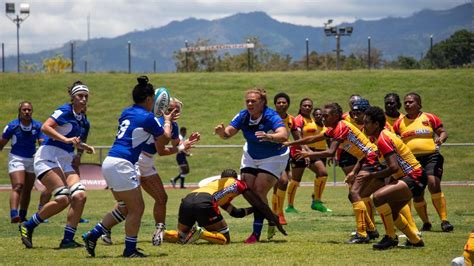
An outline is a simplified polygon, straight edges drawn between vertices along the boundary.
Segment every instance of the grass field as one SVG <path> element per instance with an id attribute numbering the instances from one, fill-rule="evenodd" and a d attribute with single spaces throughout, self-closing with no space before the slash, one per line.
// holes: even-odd
<path id="1" fill-rule="evenodd" d="M 184 101 L 183 114 L 178 124 L 188 127 L 188 131 L 199 131 L 202 136 L 201 144 L 243 144 L 241 134 L 225 142 L 212 134 L 214 126 L 221 122 L 228 123 L 237 112 L 244 107 L 243 98 L 244 91 L 249 87 L 262 86 L 268 90 L 270 103 L 277 92 L 284 91 L 288 93 L 292 100 L 289 113 L 296 114 L 300 100 L 305 97 L 313 98 L 316 106 L 321 106 L 325 103 L 335 101 L 347 109 L 347 100 L 351 94 L 358 93 L 369 99 L 373 105 L 382 105 L 384 95 L 389 92 L 398 92 L 401 96 L 413 90 L 421 94 L 423 99 L 423 110 L 437 114 L 442 120 L 449 135 L 448 143 L 472 142 L 474 136 L 470 121 L 474 121 L 474 112 L 469 112 L 474 98 L 472 87 L 474 83 L 474 69 L 463 69 L 459 70 L 430 70 L 408 71 L 391 70 L 377 71 L 346 71 L 238 73 L 183 73 L 149 74 L 150 80 L 157 87 L 164 86 L 170 89 L 172 95 Z M 112 145 L 117 127 L 117 120 L 122 109 L 131 104 L 131 90 L 136 83 L 135 77 L 139 74 L 59 74 L 55 75 L 39 74 L 0 74 L 0 91 L 2 96 L 0 122 L 2 127 L 17 116 L 18 103 L 23 100 L 29 100 L 33 102 L 36 120 L 44 121 L 56 107 L 68 101 L 66 87 L 75 80 L 80 79 L 88 84 L 91 91 L 88 114 L 91 125 L 91 131 L 88 142 L 93 145 Z M 197 149 L 193 151 L 194 156 L 189 159 L 192 168 L 188 180 L 195 183 L 203 177 L 218 174 L 222 168 L 239 167 L 241 151 L 238 147 L 230 149 Z M 474 167 L 470 159 L 474 157 L 474 149 L 470 147 L 445 147 L 441 150 L 446 159 L 444 180 L 453 181 L 474 180 Z M 157 159 L 157 165 L 165 181 L 178 173 L 173 156 Z M 6 168 L 7 152 L 0 152 L 0 184 L 9 184 Z M 98 156 L 83 156 L 85 162 L 99 162 Z M 342 176 L 338 171 L 338 180 L 342 181 Z M 306 174 L 306 179 L 310 178 L 310 174 Z"/>
<path id="2" fill-rule="evenodd" d="M 455 227 L 454 233 L 440 233 L 439 220 L 428 198 L 428 211 L 433 224 L 433 232 L 424 233 L 425 247 L 420 249 L 407 249 L 397 248 L 386 251 L 373 251 L 370 245 L 350 245 L 343 243 L 350 237 L 350 233 L 354 228 L 354 219 L 347 197 L 347 189 L 343 187 L 334 187 L 328 186 L 324 196 L 326 205 L 333 209 L 334 213 L 324 214 L 309 209 L 311 188 L 303 187 L 297 191 L 296 206 L 302 213 L 286 215 L 289 223 L 286 227 L 288 237 L 277 234 L 273 241 L 260 243 L 253 245 L 246 245 L 242 243 L 251 231 L 252 216 L 237 220 L 224 214 L 231 230 L 232 244 L 225 246 L 211 245 L 202 240 L 193 245 L 183 246 L 176 244 L 166 243 L 159 247 L 152 246 L 150 241 L 154 226 L 152 215 L 152 200 L 146 195 L 146 208 L 139 237 L 139 245 L 150 257 L 143 259 L 126 260 L 120 257 L 123 249 L 123 224 L 114 228 L 112 236 L 115 242 L 114 246 L 106 246 L 99 243 L 96 249 L 97 258 L 88 258 L 85 249 L 63 250 L 56 250 L 62 237 L 65 218 L 64 212 L 52 218 L 48 224 L 43 224 L 35 231 L 33 239 L 34 249 L 26 250 L 21 243 L 16 225 L 9 224 L 7 204 L 2 204 L 0 208 L 0 265 L 21 264 L 54 264 L 58 265 L 81 264 L 109 265 L 114 264 L 128 264 L 225 265 L 229 264 L 274 265 L 292 265 L 296 264 L 315 265 L 380 265 L 384 264 L 397 265 L 448 265 L 451 259 L 462 254 L 462 249 L 474 222 L 474 208 L 472 204 L 472 187 L 449 187 L 444 189 L 447 198 L 449 219 Z M 113 205 L 111 193 L 107 191 L 89 191 L 84 217 L 91 219 L 91 224 L 80 224 L 78 234 L 86 231 L 103 216 Z M 167 220 L 168 228 L 176 228 L 177 212 L 180 200 L 189 190 L 172 190 L 167 190 L 169 196 Z M 0 202 L 8 202 L 8 193 L 0 192 Z M 236 206 L 247 206 L 240 196 L 234 201 Z M 39 194 L 35 192 L 32 201 L 32 208 L 36 207 Z M 383 226 L 377 216 L 379 232 L 383 233 Z M 261 238 L 266 240 L 266 225 Z M 422 226 L 419 218 L 415 215 L 418 226 Z"/>

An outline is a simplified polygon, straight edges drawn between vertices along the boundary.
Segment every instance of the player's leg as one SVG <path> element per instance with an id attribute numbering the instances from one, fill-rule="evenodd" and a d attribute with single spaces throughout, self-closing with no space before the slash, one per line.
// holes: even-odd
<path id="1" fill-rule="evenodd" d="M 324 206 L 322 200 L 322 196 L 326 185 L 327 179 L 327 170 L 324 162 L 321 158 L 312 162 L 308 167 L 315 173 L 314 186 L 313 198 L 312 200 L 311 209 L 316 210 L 322 212 L 331 212 L 332 210 Z"/>
<path id="2" fill-rule="evenodd" d="M 30 172 L 26 171 L 25 174 L 25 180 L 23 192 L 20 197 L 20 204 L 19 215 L 22 222 L 26 221 L 27 213 L 29 206 L 29 205 L 31 198 L 31 194 L 34 184 L 36 178 L 34 172 Z"/>
<path id="3" fill-rule="evenodd" d="M 153 214 L 156 228 L 152 238 L 152 243 L 156 246 L 161 244 L 163 240 L 163 234 L 166 227 L 165 221 L 166 215 L 166 206 L 168 198 L 161 179 L 157 173 L 151 176 L 141 177 L 141 186 L 154 200 Z"/>
<path id="4" fill-rule="evenodd" d="M 285 212 L 290 213 L 296 213 L 298 212 L 296 208 L 294 207 L 296 203 L 294 203 L 297 190 L 300 185 L 301 179 L 303 175 L 304 171 L 306 167 L 306 164 L 304 160 L 296 160 L 292 159 L 291 168 L 291 178 L 288 184 L 287 192 L 288 196 L 288 205 L 285 211 Z"/>
<path id="5" fill-rule="evenodd" d="M 78 224 L 81 218 L 87 198 L 85 190 L 85 186 L 80 182 L 80 177 L 74 172 L 69 172 L 65 174 L 66 176 L 66 181 L 69 188 L 71 201 L 67 216 L 67 220 L 66 225 L 64 229 L 64 235 L 62 240 L 60 244 L 60 248 L 71 248 L 82 247 L 82 244 L 77 243 L 74 239 Z"/>
<path id="6" fill-rule="evenodd" d="M 19 206 L 21 195 L 23 194 L 25 181 L 25 171 L 24 169 L 22 170 L 18 170 L 9 173 L 11 183 L 10 202 L 10 215 L 11 223 L 17 223 L 21 221 L 21 219 L 19 213 Z"/>

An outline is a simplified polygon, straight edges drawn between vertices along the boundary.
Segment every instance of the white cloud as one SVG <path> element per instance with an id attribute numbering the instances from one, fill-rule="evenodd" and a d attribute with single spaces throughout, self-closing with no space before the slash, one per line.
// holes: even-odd
<path id="1" fill-rule="evenodd" d="M 92 38 L 118 36 L 134 30 L 142 30 L 165 25 L 174 20 L 181 20 L 191 17 L 206 19 L 218 19 L 239 12 L 263 11 L 278 20 L 294 24 L 315 26 L 319 27 L 330 18 L 336 23 L 351 22 L 357 19 L 374 19 L 390 16 L 408 16 L 419 10 L 427 8 L 436 10 L 451 8 L 460 4 L 469 3 L 469 0 L 326 0 L 242 0 L 236 1 L 214 0 L 138 0 L 134 1 L 122 0 L 24 0 L 20 2 L 29 2 L 31 6 L 31 16 L 21 25 L 20 32 L 21 52 L 29 53 L 60 46 L 71 40 L 78 39 L 85 40 L 87 36 L 87 17 L 90 13 L 91 22 L 90 33 Z M 5 43 L 5 51 L 7 55 L 16 54 L 16 26 L 3 15 L 0 18 L 0 41 Z M 20 0 L 2 0 L 0 10 L 4 10 L 5 2 L 15 2 L 18 8 Z"/>

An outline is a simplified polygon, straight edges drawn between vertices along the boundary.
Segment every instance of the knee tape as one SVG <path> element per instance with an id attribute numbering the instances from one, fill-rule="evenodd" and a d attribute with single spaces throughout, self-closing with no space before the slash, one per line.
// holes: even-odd
<path id="1" fill-rule="evenodd" d="M 114 219 L 119 223 L 125 220 L 125 218 L 118 208 L 114 209 L 111 213 Z"/>
<path id="2" fill-rule="evenodd" d="M 77 193 L 85 192 L 85 187 L 82 183 L 78 182 L 71 186 L 70 191 L 70 195 L 73 196 Z"/>
<path id="3" fill-rule="evenodd" d="M 59 187 L 54 190 L 53 190 L 52 194 L 56 200 L 62 197 L 68 197 L 70 196 L 70 192 L 68 188 L 66 186 L 63 186 Z"/>
<path id="4" fill-rule="evenodd" d="M 228 233 L 230 232 L 228 231 L 230 231 L 228 227 L 226 227 L 224 228 L 220 230 L 219 229 L 219 233 L 223 234 L 224 235 Z"/>
<path id="5" fill-rule="evenodd" d="M 123 201 L 117 201 L 118 206 L 122 208 L 125 208 L 126 206 L 125 202 Z"/>

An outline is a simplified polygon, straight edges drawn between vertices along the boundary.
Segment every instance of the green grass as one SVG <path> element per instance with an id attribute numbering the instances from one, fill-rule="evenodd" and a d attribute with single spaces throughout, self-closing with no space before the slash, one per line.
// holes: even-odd
<path id="1" fill-rule="evenodd" d="M 150 80 L 157 87 L 164 86 L 170 89 L 171 94 L 184 102 L 183 114 L 179 121 L 179 125 L 188 127 L 188 131 L 199 131 L 202 136 L 201 144 L 244 144 L 241 134 L 225 142 L 212 134 L 214 126 L 221 122 L 228 123 L 237 112 L 244 107 L 243 94 L 246 89 L 255 86 L 263 86 L 268 90 L 269 100 L 278 92 L 285 91 L 290 95 L 292 102 L 289 113 L 296 114 L 299 101 L 306 96 L 312 98 L 318 107 L 328 102 L 337 101 L 346 109 L 348 97 L 356 92 L 369 99 L 373 105 L 382 105 L 384 95 L 389 92 L 397 92 L 402 96 L 411 91 L 419 92 L 423 99 L 423 110 L 437 114 L 442 120 L 449 135 L 448 143 L 472 142 L 473 137 L 471 121 L 474 121 L 474 112 L 470 112 L 473 98 L 474 70 L 470 69 L 458 70 L 429 70 L 407 71 L 395 70 L 373 71 L 312 71 L 249 73 L 183 73 L 149 74 Z M 78 79 L 87 83 L 91 91 L 88 115 L 91 122 L 90 144 L 107 146 L 112 144 L 117 128 L 117 120 L 122 109 L 131 104 L 131 90 L 135 84 L 137 74 L 39 74 L 0 74 L 0 90 L 2 97 L 0 104 L 3 114 L 0 118 L 0 127 L 16 118 L 18 103 L 23 100 L 31 100 L 34 106 L 34 118 L 43 122 L 56 107 L 68 101 L 66 86 Z M 194 156 L 189 159 L 192 171 L 187 180 L 195 182 L 203 177 L 218 174 L 222 168 L 232 167 L 239 167 L 241 151 L 238 147 L 229 149 L 197 149 L 193 151 Z M 469 159 L 474 157 L 474 149 L 470 147 L 444 147 L 442 151 L 446 159 L 444 180 L 473 181 L 474 166 Z M 173 156 L 157 159 L 157 167 L 165 180 L 176 175 L 177 169 Z M 0 184 L 8 184 L 9 180 L 6 168 L 7 152 L 0 152 L 0 165 Z M 83 160 L 89 162 L 99 162 L 98 156 L 86 155 Z M 338 181 L 343 179 L 338 171 Z"/>
<path id="2" fill-rule="evenodd" d="M 16 225 L 9 224 L 7 203 L 9 193 L 0 192 L 0 201 L 5 203 L 0 206 L 0 264 L 46 264 L 53 261 L 57 265 L 80 264 L 149 264 L 176 264 L 219 265 L 226 264 L 287 265 L 291 264 L 338 265 L 368 264 L 375 265 L 387 264 L 400 265 L 448 265 L 451 259 L 462 254 L 462 250 L 474 221 L 474 209 L 472 205 L 472 187 L 444 187 L 448 208 L 448 218 L 455 227 L 454 233 L 442 233 L 439 226 L 440 222 L 427 196 L 429 216 L 433 223 L 434 231 L 423 234 L 426 247 L 419 249 L 404 249 L 398 248 L 386 251 L 373 251 L 370 245 L 349 245 L 344 243 L 350 236 L 350 232 L 354 230 L 354 220 L 347 196 L 347 189 L 343 187 L 329 187 L 325 190 L 324 201 L 334 212 L 330 214 L 323 214 L 309 209 L 311 188 L 303 187 L 298 190 L 295 206 L 302 212 L 298 214 L 286 214 L 289 225 L 285 227 L 289 235 L 285 237 L 278 233 L 272 242 L 265 241 L 254 245 L 245 245 L 241 242 L 251 233 L 252 218 L 236 219 L 224 214 L 231 230 L 232 243 L 227 246 L 210 245 L 201 240 L 195 245 L 183 246 L 167 243 L 159 247 L 152 246 L 150 240 L 154 229 L 151 198 L 146 194 L 146 209 L 139 236 L 139 245 L 150 257 L 143 259 L 127 260 L 120 258 L 123 248 L 123 224 L 114 228 L 112 237 L 116 244 L 112 246 L 105 246 L 100 243 L 96 250 L 97 258 L 88 258 L 84 249 L 66 250 L 56 250 L 62 237 L 65 220 L 65 212 L 51 218 L 49 223 L 41 225 L 34 233 L 33 241 L 35 247 L 27 251 L 21 243 Z M 91 224 L 79 224 L 78 234 L 85 232 L 107 212 L 111 209 L 114 203 L 110 191 L 89 191 L 84 217 L 91 219 Z M 167 190 L 169 196 L 167 220 L 168 228 L 176 228 L 178 207 L 180 199 L 191 190 Z M 31 209 L 35 208 L 39 195 L 36 191 L 32 197 Z M 240 196 L 234 201 L 236 206 L 248 206 Z M 383 234 L 383 226 L 377 216 L 377 227 Z M 421 222 L 415 213 L 417 224 L 421 227 Z M 266 239 L 266 225 L 263 232 L 263 239 Z"/>

